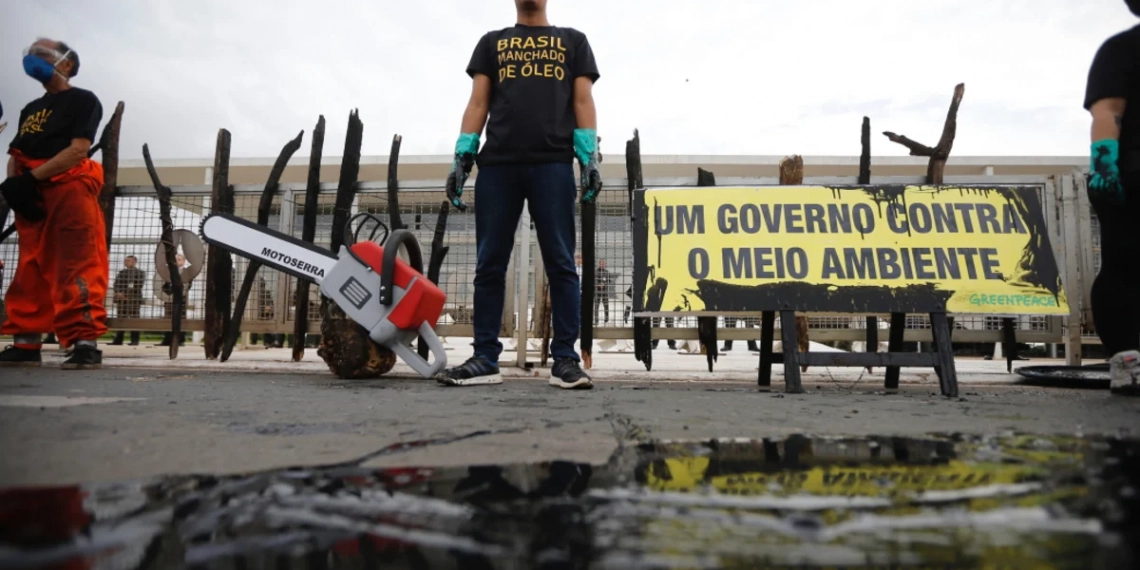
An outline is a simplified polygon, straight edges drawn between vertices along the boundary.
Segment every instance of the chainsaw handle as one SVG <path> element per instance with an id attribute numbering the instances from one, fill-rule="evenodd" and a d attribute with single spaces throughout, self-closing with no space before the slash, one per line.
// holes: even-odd
<path id="1" fill-rule="evenodd" d="M 388 345 L 401 359 L 423 377 L 430 379 L 447 367 L 447 357 L 443 343 L 429 323 L 425 321 L 420 326 L 417 331 L 426 341 L 435 360 L 429 363 L 407 344 L 398 340 L 394 343 Z"/>
<path id="2" fill-rule="evenodd" d="M 384 244 L 384 254 L 382 263 L 381 284 L 379 295 L 379 302 L 384 306 L 391 306 L 393 301 L 394 287 L 393 282 L 397 257 L 400 247 L 403 246 L 408 252 L 410 265 L 418 272 L 423 273 L 422 253 L 417 240 L 411 231 L 404 229 L 396 229 L 389 237 Z"/>

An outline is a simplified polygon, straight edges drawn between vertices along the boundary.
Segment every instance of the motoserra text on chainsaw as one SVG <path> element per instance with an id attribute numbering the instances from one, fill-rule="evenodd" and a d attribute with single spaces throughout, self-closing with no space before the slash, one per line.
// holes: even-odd
<path id="1" fill-rule="evenodd" d="M 294 257 L 272 249 L 268 247 L 263 247 L 260 255 L 279 264 L 295 268 L 302 272 L 321 279 L 325 278 L 325 271 L 323 267 L 312 264 L 302 259 Z"/>

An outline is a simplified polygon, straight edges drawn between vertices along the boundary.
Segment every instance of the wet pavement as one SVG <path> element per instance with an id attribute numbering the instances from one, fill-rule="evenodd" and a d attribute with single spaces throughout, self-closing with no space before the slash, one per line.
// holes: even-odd
<path id="1" fill-rule="evenodd" d="M 509 378 L 503 385 L 451 390 L 420 380 L 343 381 L 324 374 L 287 374 L 109 367 L 81 375 L 50 369 L 7 371 L 0 376 L 0 568 L 1138 568 L 1138 497 L 1140 400 L 1110 396 L 1107 390 L 967 384 L 958 398 L 943 398 L 932 383 L 904 383 L 896 394 L 883 391 L 881 376 L 834 377 L 823 368 L 805 379 L 806 394 L 758 391 L 752 381 L 599 381 L 594 391 L 557 391 L 540 379 Z"/>
<path id="2" fill-rule="evenodd" d="M 79 568 L 1061 568 L 1113 569 L 1136 568 L 1140 561 L 1140 441 L 1135 438 L 1050 436 L 1009 433 L 987 436 L 936 434 L 914 437 L 822 437 L 795 435 L 777 439 L 651 442 L 621 446 L 605 463 L 563 462 L 423 468 L 364 468 L 362 462 L 229 476 L 172 476 L 122 483 L 11 489 L 0 493 L 0 567 Z M 398 453 L 431 441 L 394 446 L 373 454 Z"/>

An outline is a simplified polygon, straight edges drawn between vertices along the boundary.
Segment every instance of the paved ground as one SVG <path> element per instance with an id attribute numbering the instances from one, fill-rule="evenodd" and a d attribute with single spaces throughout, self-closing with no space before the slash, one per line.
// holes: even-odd
<path id="1" fill-rule="evenodd" d="M 540 461 L 557 458 L 603 463 L 622 442 L 652 439 L 758 438 L 800 432 L 823 434 L 917 434 L 935 431 L 981 433 L 1010 430 L 1044 433 L 1112 433 L 1140 427 L 1140 401 L 1110 396 L 1107 391 L 1044 389 L 1013 385 L 1003 363 L 960 359 L 961 399 L 938 397 L 936 380 L 929 369 L 907 372 L 900 394 L 882 393 L 882 369 L 868 375 L 857 369 L 814 369 L 805 376 L 807 394 L 785 395 L 778 379 L 772 393 L 755 390 L 755 355 L 741 351 L 721 359 L 716 375 L 707 373 L 703 356 L 670 354 L 662 345 L 654 372 L 649 373 L 628 354 L 599 354 L 595 359 L 596 389 L 586 392 L 564 392 L 548 386 L 534 371 L 514 369 L 505 385 L 455 390 L 409 377 L 360 382 L 342 381 L 328 374 L 312 349 L 303 363 L 289 363 L 286 350 L 241 350 L 228 364 L 204 361 L 200 347 L 183 347 L 182 357 L 173 363 L 164 359 L 165 349 L 109 347 L 104 370 L 82 373 L 58 370 L 59 355 L 51 355 L 45 368 L 0 370 L 0 486 L 106 481 L 179 473 L 229 473 L 303 465 L 323 465 L 364 459 L 366 465 L 457 465 Z M 412 450 L 377 452 L 395 443 L 439 440 Z M 456 349 L 451 359 L 466 357 L 466 350 Z"/>

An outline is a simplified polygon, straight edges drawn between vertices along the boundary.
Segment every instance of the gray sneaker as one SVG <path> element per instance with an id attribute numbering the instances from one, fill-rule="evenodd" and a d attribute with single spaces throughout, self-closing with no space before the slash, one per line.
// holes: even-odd
<path id="1" fill-rule="evenodd" d="M 498 366 L 479 356 L 473 356 L 461 365 L 440 372 L 435 378 L 439 384 L 447 386 L 466 386 L 499 384 L 503 382 Z"/>
<path id="2" fill-rule="evenodd" d="M 591 389 L 593 386 L 591 378 L 582 369 L 578 361 L 570 358 L 565 358 L 556 360 L 551 370 L 549 385 L 565 389 Z"/>
<path id="3" fill-rule="evenodd" d="M 1140 396 L 1140 352 L 1133 350 L 1115 354 L 1109 361 L 1111 381 L 1110 388 L 1112 394 L 1132 396 Z"/>

